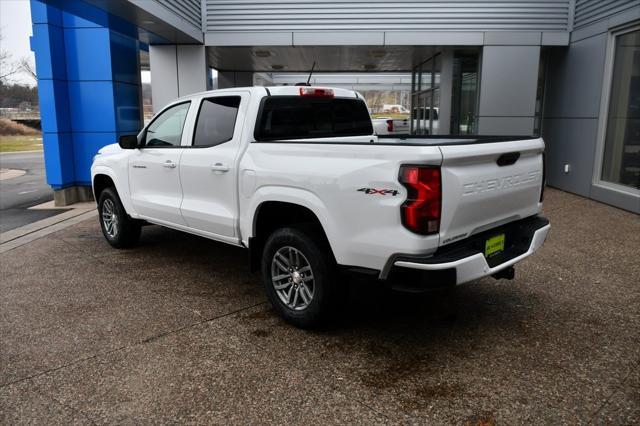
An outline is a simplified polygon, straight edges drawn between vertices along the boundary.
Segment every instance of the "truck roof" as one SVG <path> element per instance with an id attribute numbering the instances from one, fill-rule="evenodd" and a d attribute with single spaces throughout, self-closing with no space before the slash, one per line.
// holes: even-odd
<path id="1" fill-rule="evenodd" d="M 246 87 L 238 87 L 222 89 L 218 89 L 191 94 L 180 97 L 179 100 L 183 100 L 210 94 L 218 94 L 228 92 L 249 91 L 253 94 L 257 94 L 277 96 L 296 96 L 300 95 L 300 87 L 309 87 L 323 89 L 332 89 L 336 97 L 347 98 L 363 98 L 355 91 L 342 88 L 338 88 L 326 86 L 248 86 Z"/>

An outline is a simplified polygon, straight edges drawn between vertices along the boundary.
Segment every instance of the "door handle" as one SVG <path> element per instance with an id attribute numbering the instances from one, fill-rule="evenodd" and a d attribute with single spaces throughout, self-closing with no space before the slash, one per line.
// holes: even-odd
<path id="1" fill-rule="evenodd" d="M 225 172 L 229 171 L 229 167 L 223 164 L 218 162 L 211 166 L 211 170 L 215 172 Z"/>
<path id="2" fill-rule="evenodd" d="M 163 165 L 163 167 L 168 168 L 172 168 L 170 169 L 176 168 L 176 164 L 171 161 L 172 160 L 167 160 Z"/>

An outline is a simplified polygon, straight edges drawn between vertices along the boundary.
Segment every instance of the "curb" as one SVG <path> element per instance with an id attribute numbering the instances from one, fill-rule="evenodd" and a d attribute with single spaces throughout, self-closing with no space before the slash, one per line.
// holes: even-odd
<path id="1" fill-rule="evenodd" d="M 88 211 L 83 209 L 77 209 L 65 212 L 49 218 L 44 219 L 4 233 L 0 234 L 0 254 L 29 243 L 40 238 L 97 216 L 97 210 L 93 209 Z"/>
<path id="2" fill-rule="evenodd" d="M 35 153 L 42 153 L 45 151 L 41 150 L 31 150 L 29 151 L 16 151 L 4 152 L 0 152 L 0 155 L 9 155 L 16 154 Z"/>

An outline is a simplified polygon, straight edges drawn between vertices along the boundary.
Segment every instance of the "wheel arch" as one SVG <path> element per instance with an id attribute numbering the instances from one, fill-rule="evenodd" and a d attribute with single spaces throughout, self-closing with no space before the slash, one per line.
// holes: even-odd
<path id="1" fill-rule="evenodd" d="M 325 226 L 319 216 L 310 207 L 298 202 L 277 200 L 264 200 L 257 205 L 252 216 L 251 232 L 251 236 L 248 241 L 250 256 L 250 264 L 252 272 L 259 269 L 260 260 L 265 243 L 268 237 L 277 229 L 287 227 L 307 228 L 317 233 L 333 254 L 332 246 Z"/>
<path id="2" fill-rule="evenodd" d="M 111 177 L 107 174 L 99 173 L 94 176 L 92 184 L 93 188 L 94 197 L 97 203 L 99 201 L 100 195 L 106 188 L 113 187 L 117 190 L 115 183 Z"/>
<path id="3" fill-rule="evenodd" d="M 113 187 L 118 195 L 122 204 L 129 215 L 133 217 L 136 217 L 135 211 L 132 206 L 129 198 L 128 186 L 120 180 L 110 167 L 100 166 L 94 169 L 92 175 L 92 187 L 95 200 L 98 204 L 101 192 L 108 187 Z"/>

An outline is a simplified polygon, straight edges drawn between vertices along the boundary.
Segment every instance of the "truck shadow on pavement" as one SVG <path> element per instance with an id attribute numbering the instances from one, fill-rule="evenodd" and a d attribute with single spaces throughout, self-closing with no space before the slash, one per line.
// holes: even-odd
<path id="1" fill-rule="evenodd" d="M 449 290 L 444 289 L 413 293 L 392 290 L 380 281 L 364 277 L 353 277 L 345 276 L 340 278 L 343 291 L 338 317 L 323 329 L 330 330 L 343 328 L 351 328 L 374 322 L 386 323 L 395 319 L 419 320 L 447 324 L 454 322 L 457 313 L 461 320 L 472 314 L 469 310 L 472 306 L 478 308 L 473 314 L 476 321 L 482 316 L 494 312 L 492 307 L 499 306 L 501 314 L 507 314 L 504 309 L 522 301 L 508 290 L 519 286 L 518 281 L 496 280 L 488 278 Z M 248 254 L 246 250 L 187 234 L 155 226 L 148 226 L 138 246 L 134 250 L 120 251 L 113 250 L 111 254 L 119 257 L 132 255 L 130 261 L 134 264 L 140 261 L 150 268 L 181 268 L 184 274 L 183 280 L 188 282 L 190 274 L 195 277 L 193 284 L 206 289 L 208 281 L 198 281 L 200 275 L 208 273 L 214 275 L 231 273 L 236 279 L 230 279 L 225 283 L 231 292 L 237 284 L 246 285 L 242 280 L 250 280 L 258 293 L 263 291 L 261 273 L 249 271 Z M 513 313 L 522 314 L 520 309 Z"/>
<path id="2" fill-rule="evenodd" d="M 322 327 L 312 330 L 299 332 L 336 337 L 343 335 L 350 340 L 376 338 L 383 341 L 409 339 L 423 344 L 440 344 L 437 340 L 455 340 L 456 336 L 470 338 L 479 334 L 496 333 L 504 336 L 504 327 L 520 328 L 511 332 L 520 334 L 522 325 L 542 303 L 535 294 L 523 290 L 521 281 L 499 281 L 489 278 L 457 287 L 454 291 L 434 290 L 422 293 L 405 293 L 392 290 L 375 279 L 344 277 L 341 303 L 332 319 Z M 132 264 L 142 267 L 134 274 L 148 290 L 158 292 L 200 312 L 207 318 L 205 305 L 223 305 L 239 296 L 245 299 L 244 305 L 233 305 L 236 316 L 246 322 L 253 323 L 252 336 L 264 337 L 278 328 L 296 329 L 282 321 L 272 310 L 265 296 L 260 272 L 248 272 L 248 251 L 194 236 L 154 226 L 145 227 L 139 247 L 124 252 L 116 251 L 108 256 L 127 257 Z M 144 270 L 152 277 L 163 276 L 163 280 L 143 279 Z M 263 324 L 246 319 L 263 320 Z M 219 315 L 216 309 L 210 319 Z M 384 351 L 384 346 L 379 346 L 380 351 Z"/>

